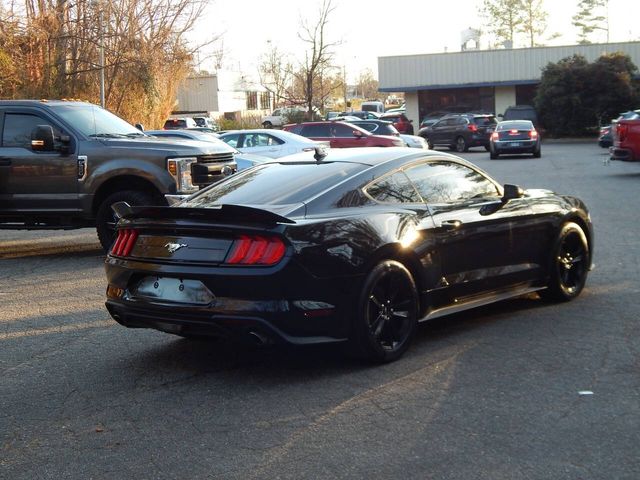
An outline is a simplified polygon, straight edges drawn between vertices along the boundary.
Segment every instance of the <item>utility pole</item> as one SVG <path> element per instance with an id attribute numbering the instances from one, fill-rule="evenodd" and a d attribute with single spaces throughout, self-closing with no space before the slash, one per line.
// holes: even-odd
<path id="1" fill-rule="evenodd" d="M 105 109 L 105 70 L 104 47 L 104 15 L 103 10 L 104 9 L 100 8 L 99 18 L 100 40 L 100 99 L 101 107 Z"/>

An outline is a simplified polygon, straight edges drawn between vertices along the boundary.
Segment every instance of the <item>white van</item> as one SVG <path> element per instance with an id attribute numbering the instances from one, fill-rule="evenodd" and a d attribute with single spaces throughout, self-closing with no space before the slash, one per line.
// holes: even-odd
<path id="1" fill-rule="evenodd" d="M 384 113 L 384 104 L 380 101 L 366 101 L 361 104 L 361 110 L 364 111 L 369 111 L 377 113 Z"/>

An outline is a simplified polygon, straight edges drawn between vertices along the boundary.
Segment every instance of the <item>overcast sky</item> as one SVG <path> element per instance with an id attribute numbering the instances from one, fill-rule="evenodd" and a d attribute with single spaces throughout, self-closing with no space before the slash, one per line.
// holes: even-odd
<path id="1" fill-rule="evenodd" d="M 478 6 L 482 0 L 334 0 L 335 10 L 329 18 L 328 39 L 341 42 L 336 48 L 335 62 L 336 66 L 345 66 L 348 80 L 352 82 L 363 69 L 370 68 L 377 78 L 377 58 L 380 56 L 460 51 L 461 31 L 470 28 L 484 28 L 478 13 Z M 321 0 L 212 0 L 193 35 L 195 39 L 221 34 L 224 40 L 225 64 L 255 75 L 259 56 L 272 44 L 298 58 L 302 56 L 303 46 L 297 36 L 301 18 L 317 19 Z M 640 40 L 640 0 L 609 0 L 610 42 Z M 560 37 L 547 44 L 551 45 L 576 44 L 576 31 L 571 24 L 571 18 L 576 12 L 577 0 L 545 0 L 548 13 L 548 34 L 561 33 Z M 211 61 L 201 61 L 201 69 L 213 70 Z M 485 40 L 480 42 L 483 49 L 487 46 Z"/>

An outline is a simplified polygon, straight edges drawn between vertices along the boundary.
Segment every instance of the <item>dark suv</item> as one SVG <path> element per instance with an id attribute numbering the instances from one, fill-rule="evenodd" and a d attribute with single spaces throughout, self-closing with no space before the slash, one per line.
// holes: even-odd
<path id="1" fill-rule="evenodd" d="M 451 114 L 442 118 L 432 125 L 424 128 L 419 131 L 419 135 L 426 139 L 430 148 L 437 146 L 446 146 L 458 152 L 464 152 L 473 147 L 483 147 L 489 152 L 489 143 L 490 135 L 494 130 L 497 122 L 495 116 L 490 114 Z"/>

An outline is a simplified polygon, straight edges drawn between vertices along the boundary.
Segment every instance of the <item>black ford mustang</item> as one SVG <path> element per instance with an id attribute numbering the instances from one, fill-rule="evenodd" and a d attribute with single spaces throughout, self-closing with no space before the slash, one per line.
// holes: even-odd
<path id="1" fill-rule="evenodd" d="M 118 236 L 105 261 L 108 282 L 106 306 L 115 320 L 128 327 L 152 328 L 187 337 L 216 336 L 251 339 L 260 343 L 304 344 L 345 341 L 354 352 L 377 361 L 395 360 L 406 350 L 419 322 L 534 291 L 556 300 L 570 300 L 578 296 L 585 284 L 593 251 L 592 228 L 587 208 L 579 199 L 542 190 L 524 190 L 514 185 L 501 186 L 471 163 L 442 152 L 398 148 L 357 149 L 308 152 L 254 167 L 222 180 L 171 207 L 134 207 L 117 203 Z"/>

